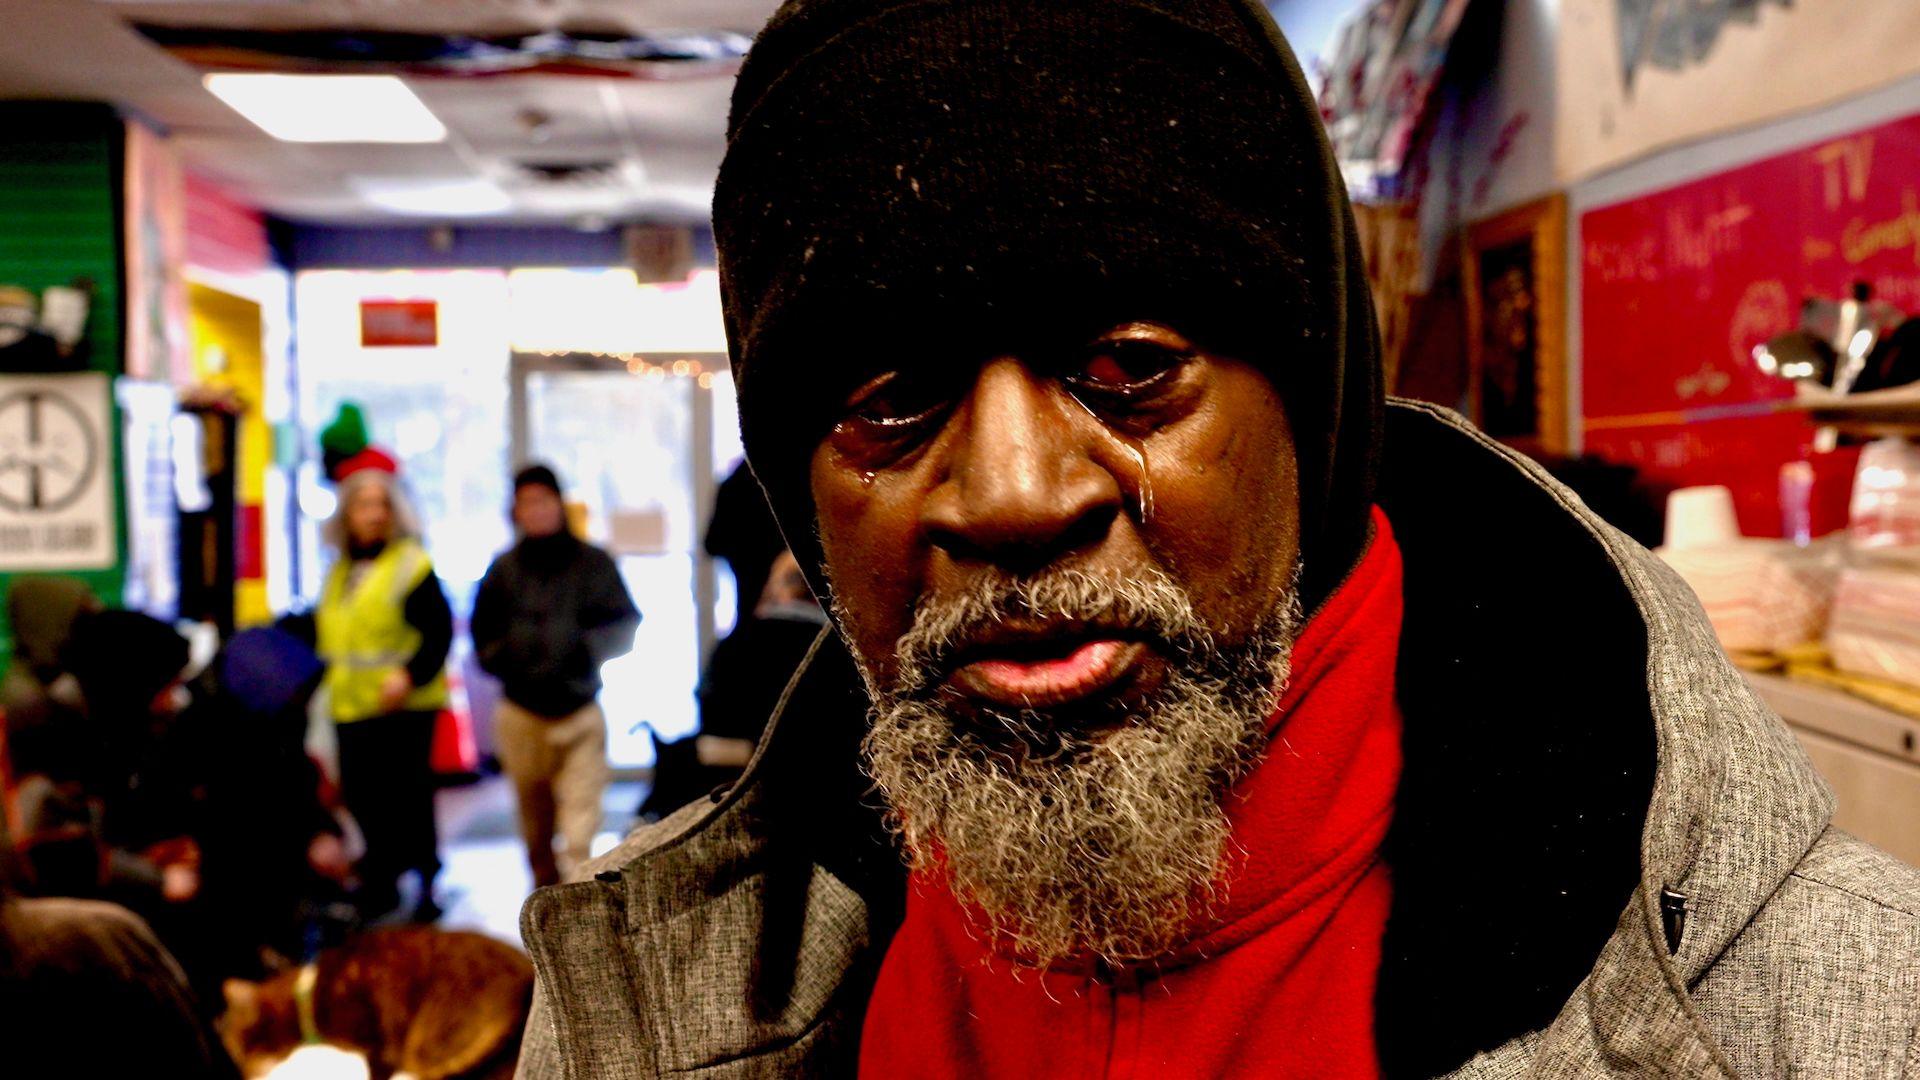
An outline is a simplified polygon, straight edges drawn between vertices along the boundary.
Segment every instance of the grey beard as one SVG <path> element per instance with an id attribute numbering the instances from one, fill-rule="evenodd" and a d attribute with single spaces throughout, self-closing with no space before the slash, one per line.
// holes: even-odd
<path id="1" fill-rule="evenodd" d="M 864 659 L 860 665 L 874 703 L 863 758 L 915 871 L 944 872 L 975 933 L 1008 946 L 1025 962 L 1040 967 L 1071 957 L 1119 965 L 1162 957 L 1184 943 L 1222 900 L 1232 852 L 1224 797 L 1265 754 L 1269 714 L 1288 677 L 1292 641 L 1302 620 L 1296 590 L 1243 641 L 1227 645 L 1199 619 L 1186 592 L 1161 572 L 1121 579 L 1062 569 L 1027 578 L 986 580 L 960 597 L 925 599 L 898 645 L 898 674 L 891 686 L 879 687 Z M 1064 723 L 1042 711 L 975 708 L 962 715 L 946 706 L 941 686 L 953 652 L 983 626 L 1016 615 L 1102 621 L 1145 633 L 1168 661 L 1169 675 L 1147 701 L 1126 711 L 1111 702 L 1102 723 Z"/>

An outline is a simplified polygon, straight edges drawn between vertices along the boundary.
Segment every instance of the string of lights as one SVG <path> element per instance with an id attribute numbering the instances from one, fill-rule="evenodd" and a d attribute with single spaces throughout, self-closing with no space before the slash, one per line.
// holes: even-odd
<path id="1" fill-rule="evenodd" d="M 539 350 L 538 355 L 547 358 L 574 356 L 618 360 L 630 374 L 649 379 L 680 378 L 694 378 L 701 389 L 710 389 L 713 384 L 713 374 L 701 360 L 683 358 L 665 362 L 658 362 L 634 353 L 576 349 L 564 350 Z"/>

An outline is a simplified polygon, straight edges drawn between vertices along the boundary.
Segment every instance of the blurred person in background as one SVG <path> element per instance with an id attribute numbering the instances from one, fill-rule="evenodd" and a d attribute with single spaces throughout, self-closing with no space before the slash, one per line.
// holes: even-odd
<path id="1" fill-rule="evenodd" d="M 31 755 L 33 743 L 55 729 L 62 717 L 71 718 L 81 707 L 79 688 L 67 669 L 67 649 L 76 622 L 83 614 L 101 609 L 100 601 L 83 582 L 67 577 L 20 577 L 10 584 L 7 599 L 9 624 L 13 635 L 13 654 L 0 685 L 0 708 L 5 710 L 10 741 Z"/>
<path id="2" fill-rule="evenodd" d="M 97 898 L 26 896 L 31 872 L 12 856 L 24 822 L 15 781 L 19 776 L 4 726 L 0 726 L 0 1033 L 0 1060 L 9 1076 L 235 1076 L 213 1038 L 183 971 L 143 920 L 120 905 Z"/>
<path id="3" fill-rule="evenodd" d="M 698 687 L 700 730 L 693 740 L 692 755 L 674 754 L 681 744 L 671 744 L 656 770 L 655 784 L 641 815 L 653 821 L 739 777 L 748 764 L 763 730 L 789 681 L 829 620 L 813 596 L 793 555 L 783 549 L 770 565 L 759 598 L 746 617 L 715 649 Z"/>
<path id="4" fill-rule="evenodd" d="M 198 893 L 197 854 L 189 833 L 192 780 L 172 751 L 173 722 L 181 703 L 175 694 L 188 658 L 187 642 L 168 626 L 143 614 L 121 611 L 83 612 L 75 621 L 61 660 L 74 689 L 72 708 L 9 739 L 10 762 L 15 780 L 16 839 L 28 883 L 36 894 L 109 898 L 153 918 L 161 902 L 184 902 Z"/>
<path id="5" fill-rule="evenodd" d="M 739 628 L 751 619 L 776 558 L 786 549 L 786 543 L 748 464 L 741 462 L 719 486 L 703 543 L 708 554 L 725 562 L 735 581 L 736 614 L 733 625 Z"/>
<path id="6" fill-rule="evenodd" d="M 0 1033 L 0 1066 L 9 1077 L 133 1077 L 230 1078 L 239 1075 L 204 1019 L 179 965 L 140 919 L 122 907 L 102 901 L 18 896 L 0 879 Z"/>
<path id="7" fill-rule="evenodd" d="M 584 864 L 602 817 L 602 799 L 609 779 L 606 720 L 596 698 L 602 686 L 600 666 L 631 649 L 640 617 L 611 556 L 572 533 L 558 477 L 547 465 L 531 465 L 515 475 L 512 517 L 520 539 L 491 565 L 478 588 L 471 626 L 476 655 L 483 669 L 502 681 L 502 698 L 495 715 L 497 752 L 515 788 L 521 825 L 536 886 L 558 884 Z M 562 838 L 562 854 L 557 860 L 554 847 L 556 826 Z"/>
<path id="8" fill-rule="evenodd" d="M 802 641 L 792 655 L 769 655 L 783 651 L 783 642 L 801 636 L 789 618 L 775 628 L 757 627 L 756 610 L 768 597 L 768 578 L 781 577 L 775 563 L 792 557 L 752 470 L 741 460 L 714 495 L 714 512 L 707 522 L 706 553 L 724 562 L 733 578 L 733 627 L 714 649 L 698 690 L 702 723 L 697 734 L 668 743 L 653 735 L 653 782 L 636 810 L 640 821 L 657 821 L 740 775 L 767 715 L 750 715 L 757 700 L 772 706 L 811 638 Z M 764 667 L 742 662 L 755 657 L 775 666 Z M 776 590 L 783 596 L 791 595 L 791 583 Z"/>
<path id="9" fill-rule="evenodd" d="M 217 985 L 219 943 L 210 935 L 202 895 L 202 851 L 198 834 L 205 791 L 205 759 L 179 721 L 189 698 L 181 684 L 189 658 L 188 643 L 168 625 L 136 611 L 84 612 L 75 622 L 64 661 L 79 691 L 81 708 L 40 729 L 35 739 L 10 746 L 11 767 L 17 777 L 12 808 L 24 888 L 36 895 L 102 899 L 122 905 L 145 919 L 202 990 Z"/>
<path id="10" fill-rule="evenodd" d="M 307 645 L 280 629 L 255 627 L 238 632 L 190 685 L 194 699 L 181 721 L 184 739 L 200 763 L 202 781 L 195 832 L 203 851 L 203 893 L 211 924 L 220 927 L 222 975 L 254 978 L 306 952 L 309 931 L 343 932 L 353 913 L 343 903 L 350 870 L 341 824 L 327 804 L 321 772 L 304 745 L 309 703 L 324 676 L 325 666 Z"/>
<path id="11" fill-rule="evenodd" d="M 7 1076 L 167 1076 L 225 1078 L 238 1076 L 212 1034 L 203 1010 L 208 1000 L 196 994 L 179 964 L 142 918 L 120 905 L 100 899 L 28 895 L 24 890 L 34 883 L 31 866 L 11 856 L 22 833 L 43 829 L 46 823 L 27 819 L 41 814 L 46 774 L 23 771 L 4 726 L 0 726 L 0 871 L 0 1033 L 0 1060 Z M 90 811 L 85 817 L 87 859 L 102 877 L 110 861 L 92 833 L 100 818 Z M 36 767 L 31 758 L 48 750 L 29 746 L 26 768 Z M 85 883 L 90 895 L 98 893 L 99 876 Z"/>
<path id="12" fill-rule="evenodd" d="M 759 597 L 746 622 L 717 647 L 699 690 L 701 729 L 700 759 L 704 765 L 737 769 L 744 767 L 785 685 L 829 620 L 810 590 L 802 570 L 791 552 L 782 550 L 772 563 Z"/>
<path id="13" fill-rule="evenodd" d="M 325 685 L 337 731 L 342 798 L 363 832 L 366 850 L 358 866 L 361 911 L 370 920 L 394 909 L 399 904 L 398 878 L 408 870 L 419 873 L 421 893 L 412 917 L 425 922 L 439 917 L 432 889 L 440 867 L 434 809 L 435 784 L 430 762 L 435 725 L 449 698 L 445 666 L 453 635 L 451 608 L 420 537 L 418 520 L 386 455 L 368 450 L 365 463 L 343 462 L 337 488 L 338 506 L 324 533 L 338 553 L 314 615 L 314 641 L 327 667 Z"/>
<path id="14" fill-rule="evenodd" d="M 200 790 L 200 761 L 180 742 L 178 720 L 188 700 L 182 685 L 191 654 L 187 640 L 167 624 L 138 611 L 110 610 L 83 615 L 76 624 L 69 648 L 69 666 L 81 690 L 86 720 L 66 747 L 63 774 L 80 780 L 88 796 L 97 802 L 100 827 L 112 854 L 110 873 L 123 887 L 156 890 L 167 902 L 182 903 L 198 895 L 200 854 L 193 836 L 195 802 Z M 145 915 L 144 903 L 128 904 Z"/>

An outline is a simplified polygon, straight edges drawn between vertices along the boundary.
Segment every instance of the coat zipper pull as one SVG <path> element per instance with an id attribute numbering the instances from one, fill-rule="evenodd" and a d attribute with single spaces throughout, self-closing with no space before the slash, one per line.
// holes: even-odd
<path id="1" fill-rule="evenodd" d="M 1687 914 L 1687 896 L 1669 887 L 1662 889 L 1660 896 L 1660 909 L 1668 955 L 1677 954 L 1684 934 Z"/>

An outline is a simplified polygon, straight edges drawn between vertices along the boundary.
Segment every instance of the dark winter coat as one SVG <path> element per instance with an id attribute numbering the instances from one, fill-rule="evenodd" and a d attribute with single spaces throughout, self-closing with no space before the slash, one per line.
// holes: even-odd
<path id="1" fill-rule="evenodd" d="M 564 717 L 593 701 L 601 688 L 600 665 L 630 650 L 640 617 L 609 554 L 566 533 L 552 537 L 523 540 L 493 563 L 479 586 L 470 626 L 477 655 L 482 668 L 502 681 L 505 698 L 539 716 Z"/>

